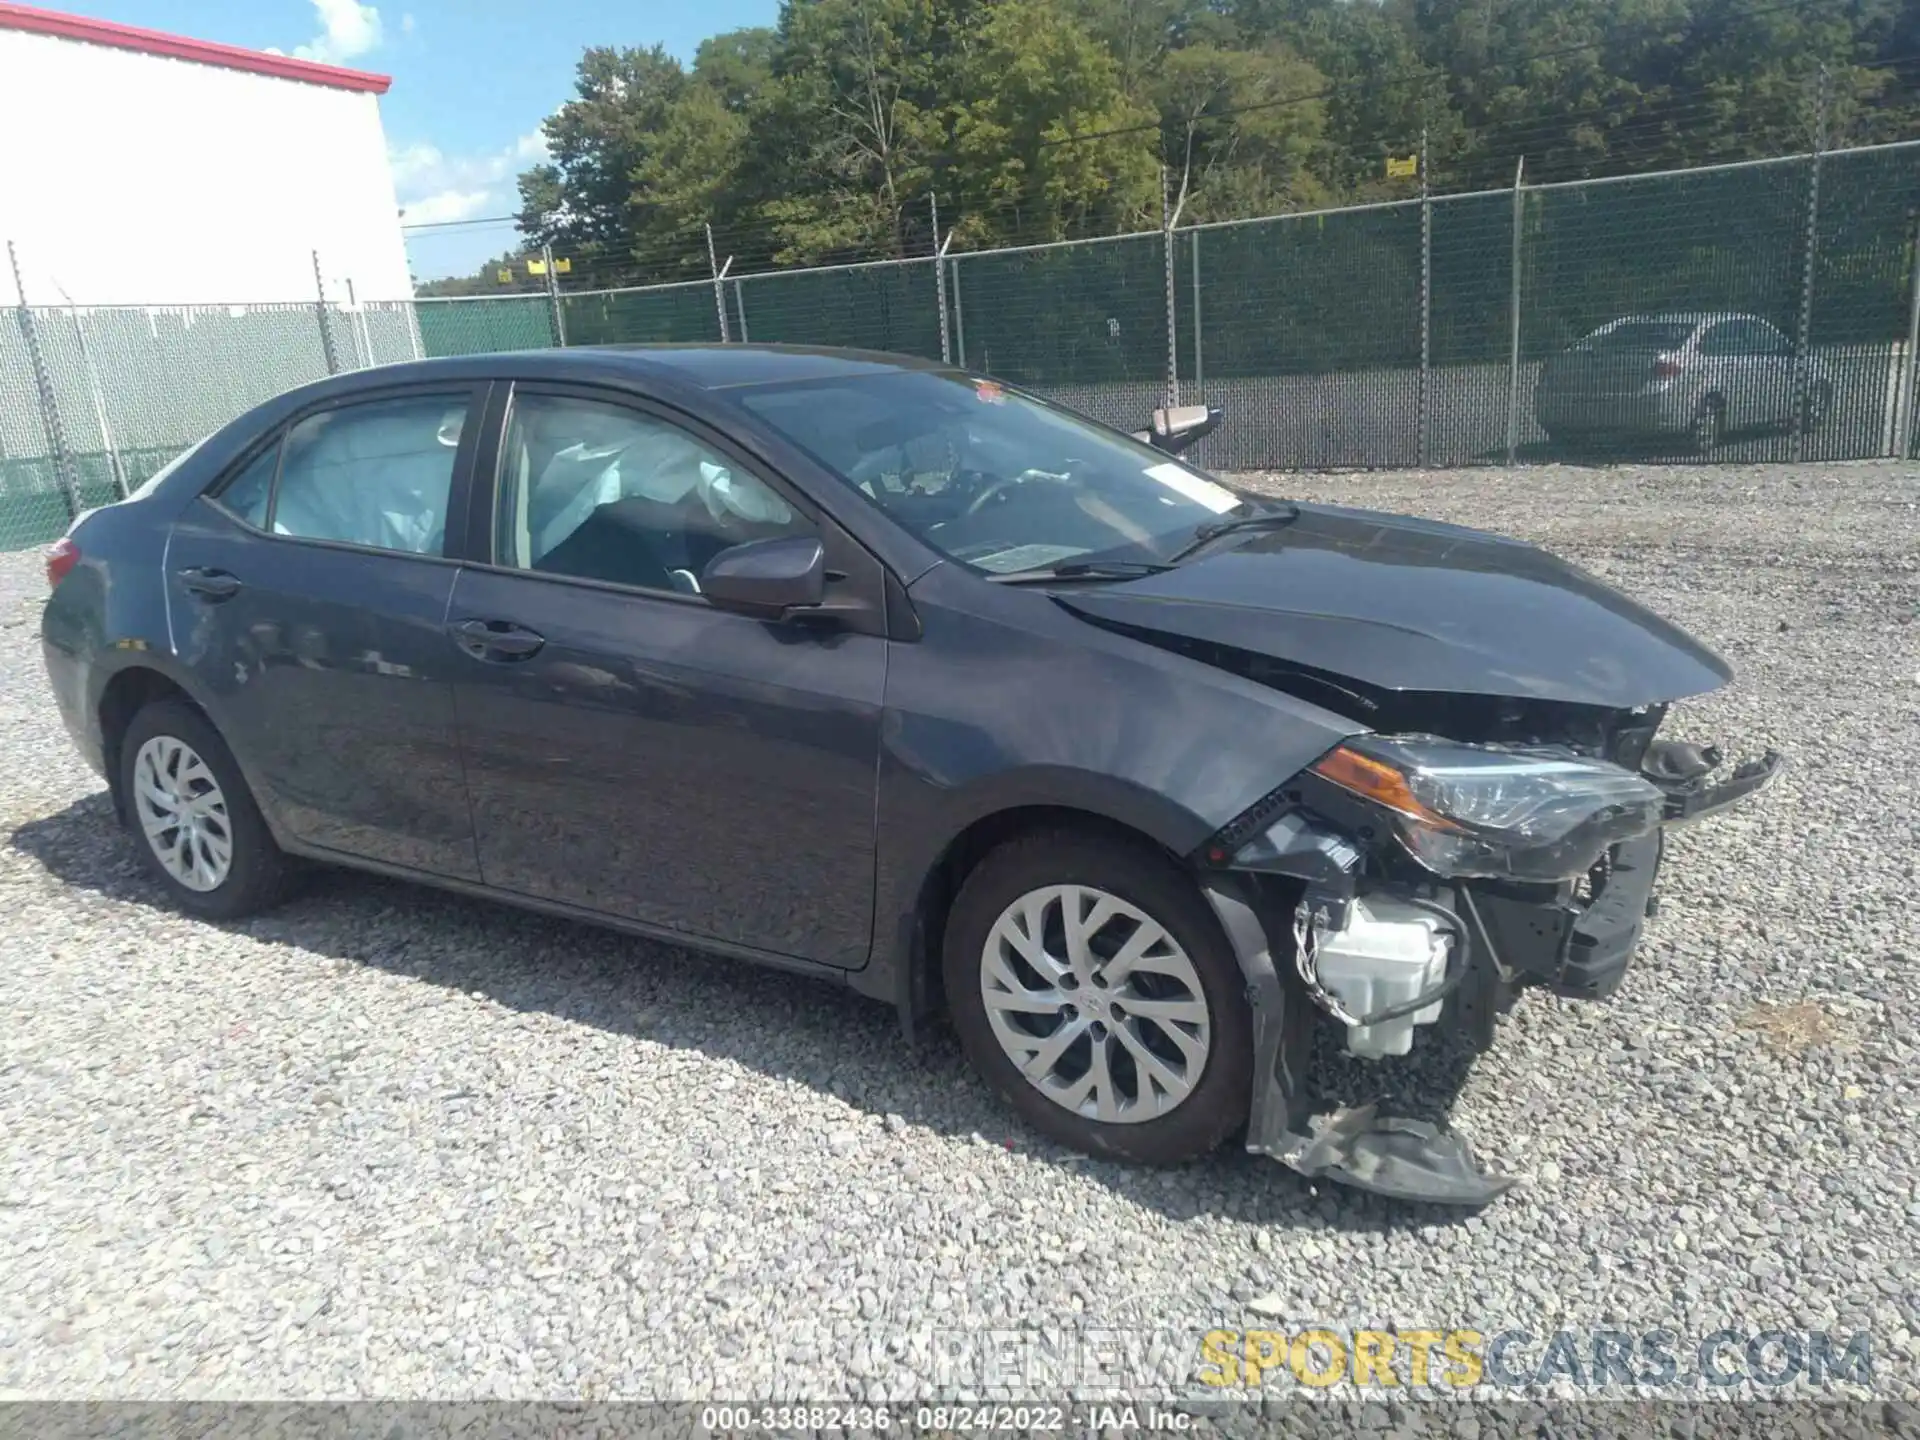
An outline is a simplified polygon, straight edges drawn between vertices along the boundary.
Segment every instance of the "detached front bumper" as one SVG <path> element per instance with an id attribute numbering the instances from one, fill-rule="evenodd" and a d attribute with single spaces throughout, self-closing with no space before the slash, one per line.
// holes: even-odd
<path id="1" fill-rule="evenodd" d="M 1254 1021 L 1255 1077 L 1246 1145 L 1303 1173 L 1396 1198 L 1479 1206 L 1506 1192 L 1515 1179 L 1486 1171 L 1461 1136 L 1432 1122 L 1382 1115 L 1374 1103 L 1329 1110 L 1317 1104 L 1307 1067 L 1314 1029 L 1325 1023 L 1326 994 L 1315 982 L 1312 960 L 1300 964 L 1300 919 L 1352 892 L 1363 863 L 1356 844 L 1303 809 L 1286 868 L 1253 874 L 1218 869 L 1202 875 L 1207 896 L 1241 959 Z M 1670 797 L 1661 826 L 1612 847 L 1582 886 L 1505 885 L 1497 882 L 1357 883 L 1420 898 L 1414 902 L 1455 916 L 1455 947 L 1446 983 L 1432 994 L 1446 1003 L 1439 1024 L 1476 1051 L 1492 1044 L 1495 1017 L 1525 988 L 1540 988 L 1567 999 L 1601 1000 L 1613 995 L 1625 977 L 1646 921 L 1657 909 L 1656 890 L 1668 827 L 1693 821 L 1745 800 L 1776 777 L 1784 762 L 1772 751 L 1714 781 L 1722 761 L 1711 748 L 1666 745 L 1649 752 L 1645 771 Z"/>

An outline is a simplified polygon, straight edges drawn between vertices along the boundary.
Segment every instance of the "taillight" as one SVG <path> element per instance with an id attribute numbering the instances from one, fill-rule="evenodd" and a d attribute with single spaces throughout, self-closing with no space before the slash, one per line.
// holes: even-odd
<path id="1" fill-rule="evenodd" d="M 1657 359 L 1653 367 L 1653 373 L 1656 378 L 1667 379 L 1678 377 L 1682 372 L 1682 367 L 1678 360 L 1664 356 Z"/>
<path id="2" fill-rule="evenodd" d="M 81 548 L 69 537 L 64 537 L 47 547 L 44 553 L 46 573 L 50 588 L 56 587 L 78 563 L 82 557 Z"/>

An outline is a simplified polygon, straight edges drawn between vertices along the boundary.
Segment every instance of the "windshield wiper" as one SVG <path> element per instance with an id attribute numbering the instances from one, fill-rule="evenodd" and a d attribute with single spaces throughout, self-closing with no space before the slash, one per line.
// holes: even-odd
<path id="1" fill-rule="evenodd" d="M 1025 584 L 1077 579 L 1126 579 L 1139 578 L 1163 572 L 1173 567 L 1165 563 L 1117 561 L 1068 561 L 1060 564 L 986 576 L 991 582 L 1002 584 Z"/>
<path id="2" fill-rule="evenodd" d="M 1168 565 L 1177 564 L 1188 559 L 1216 540 L 1233 533 L 1281 529 L 1298 519 L 1300 512 L 1298 507 L 1290 502 L 1275 502 L 1257 507 L 1251 502 L 1244 502 L 1221 518 L 1203 523 L 1196 528 L 1190 541 L 1168 557 Z"/>

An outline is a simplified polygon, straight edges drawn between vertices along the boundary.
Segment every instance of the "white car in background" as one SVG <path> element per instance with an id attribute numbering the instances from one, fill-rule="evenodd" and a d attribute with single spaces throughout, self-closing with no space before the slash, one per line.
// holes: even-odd
<path id="1" fill-rule="evenodd" d="M 1819 428 L 1832 409 L 1832 379 L 1817 363 L 1800 356 L 1794 343 L 1777 327 L 1756 315 L 1737 313 L 1667 313 L 1622 317 L 1599 328 L 1544 364 L 1535 392 L 1536 419 L 1556 445 L 1606 436 L 1686 436 L 1697 453 L 1709 453 L 1730 434 L 1790 426 L 1797 414 L 1805 431 Z"/>

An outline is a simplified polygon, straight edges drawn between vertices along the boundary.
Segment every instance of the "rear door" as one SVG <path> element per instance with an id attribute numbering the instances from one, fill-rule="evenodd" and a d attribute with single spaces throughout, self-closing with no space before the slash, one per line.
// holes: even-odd
<path id="1" fill-rule="evenodd" d="M 1762 320 L 1751 317 L 1747 323 L 1747 346 L 1750 353 L 1756 393 L 1753 398 L 1753 424 L 1769 426 L 1787 424 L 1794 414 L 1799 392 L 1795 345 L 1782 331 Z"/>
<path id="2" fill-rule="evenodd" d="M 466 495 L 483 386 L 443 385 L 395 389 L 325 404 L 280 428 L 187 509 L 171 536 L 166 559 L 170 634 L 176 655 L 192 669 L 248 779 L 285 833 L 308 845 L 441 876 L 478 879 L 472 824 L 461 775 L 453 717 L 452 678 L 458 659 L 443 631 L 458 564 L 447 558 L 446 534 L 464 534 Z"/>
<path id="3" fill-rule="evenodd" d="M 469 547 L 493 558 L 460 572 L 448 621 L 458 661 L 456 700 L 481 865 L 487 885 L 733 946 L 850 969 L 866 963 L 871 930 L 879 727 L 887 662 L 882 571 L 877 562 L 795 492 L 762 473 L 721 434 L 619 392 L 520 384 L 500 430 L 494 527 Z M 698 593 L 698 574 L 716 552 L 747 539 L 816 534 L 827 552 L 828 599 L 845 623 L 771 622 L 714 609 Z"/>
<path id="4" fill-rule="evenodd" d="M 1792 346 L 1776 328 L 1754 317 L 1736 317 L 1716 322 L 1704 332 L 1698 348 L 1712 387 L 1725 398 L 1728 428 L 1738 430 L 1751 430 L 1784 422 L 1792 414 L 1793 396 Z"/>

